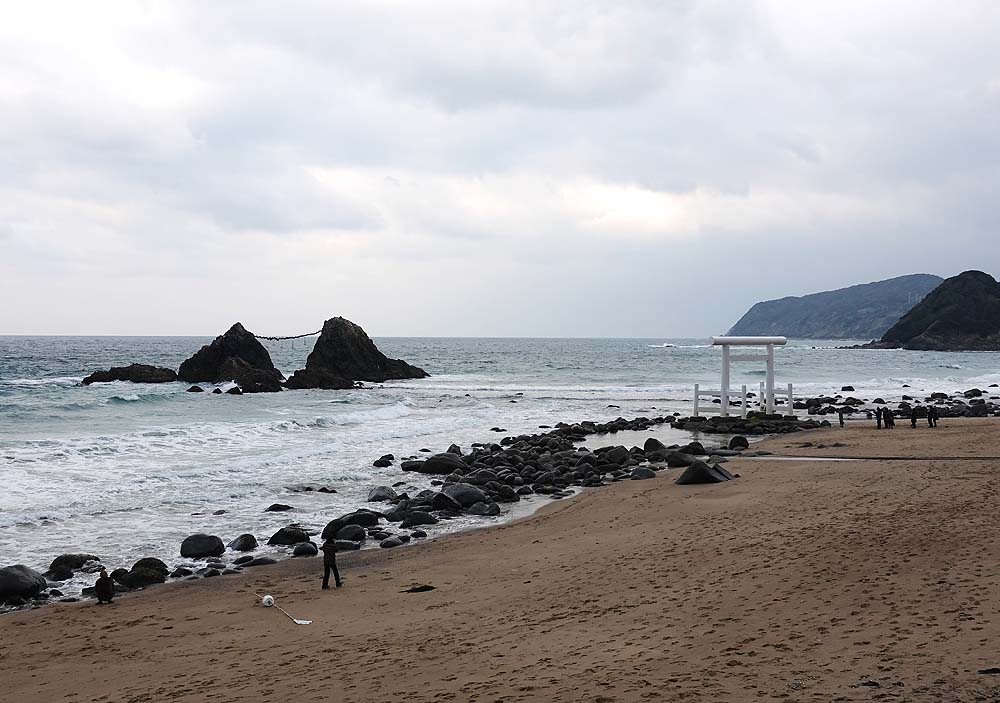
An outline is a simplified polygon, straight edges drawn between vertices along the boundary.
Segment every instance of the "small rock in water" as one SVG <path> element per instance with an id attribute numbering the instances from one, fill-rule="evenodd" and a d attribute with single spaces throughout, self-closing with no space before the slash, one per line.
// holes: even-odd
<path id="1" fill-rule="evenodd" d="M 286 504 L 276 503 L 272 504 L 265 509 L 265 512 L 281 512 L 293 510 L 293 506 L 288 505 Z"/>

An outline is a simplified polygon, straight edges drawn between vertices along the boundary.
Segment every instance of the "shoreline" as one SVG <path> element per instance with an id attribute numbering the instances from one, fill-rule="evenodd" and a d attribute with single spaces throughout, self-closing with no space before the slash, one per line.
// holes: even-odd
<path id="1" fill-rule="evenodd" d="M 742 478 L 721 484 L 676 487 L 677 468 L 661 472 L 654 480 L 621 482 L 543 506 L 530 517 L 446 536 L 406 550 L 366 550 L 343 558 L 344 589 L 321 592 L 319 559 L 286 560 L 239 578 L 164 585 L 104 608 L 79 602 L 5 615 L 0 633 L 0 666 L 12 696 L 23 701 L 89 700 L 106 696 L 129 700 L 327 700 L 334 694 L 363 701 L 406 695 L 413 701 L 744 700 L 776 696 L 792 700 L 869 700 L 881 690 L 908 700 L 970 701 L 1000 692 L 1000 679 L 976 672 L 1000 665 L 995 649 L 1000 588 L 1000 543 L 990 526 L 1000 501 L 990 460 L 973 456 L 962 462 L 914 462 L 730 461 Z M 937 430 L 878 432 L 868 427 L 831 428 L 768 438 L 761 445 L 777 453 L 820 450 L 796 444 L 842 442 L 841 453 L 870 452 L 873 442 L 887 453 L 956 454 L 958 445 L 983 456 L 1000 454 L 996 419 L 949 420 Z M 261 608 L 252 593 L 271 593 L 292 616 L 314 620 L 310 626 L 296 626 L 275 611 Z M 436 587 L 427 593 L 402 592 L 418 582 Z"/>

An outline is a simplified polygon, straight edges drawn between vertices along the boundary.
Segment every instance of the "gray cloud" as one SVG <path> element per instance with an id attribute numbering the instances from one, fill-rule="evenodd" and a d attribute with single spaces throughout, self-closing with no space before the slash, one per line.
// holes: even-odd
<path id="1" fill-rule="evenodd" d="M 689 1 L 546 5 L 538 3 L 366 3 L 358 7 L 320 3 L 172 3 L 164 6 L 18 7 L 0 27 L 0 296 L 24 303 L 0 307 L 0 333 L 215 333 L 237 317 L 263 331 L 299 331 L 334 313 L 352 316 L 376 334 L 693 335 L 722 331 L 754 301 L 918 271 L 950 275 L 966 268 L 1000 269 L 996 238 L 1000 176 L 1000 49 L 991 35 L 1000 9 L 984 1 L 946 8 L 930 3 L 731 3 Z"/>

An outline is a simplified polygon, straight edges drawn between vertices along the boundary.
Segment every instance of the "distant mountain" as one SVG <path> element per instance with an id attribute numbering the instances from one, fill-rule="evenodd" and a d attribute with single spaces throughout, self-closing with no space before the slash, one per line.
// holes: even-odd
<path id="1" fill-rule="evenodd" d="M 928 274 L 914 274 L 871 283 L 797 297 L 789 297 L 755 304 L 730 330 L 730 335 L 781 335 L 798 338 L 829 339 L 876 339 L 884 333 L 926 295 L 944 280 L 940 277 Z"/>
<path id="2" fill-rule="evenodd" d="M 973 270 L 948 278 L 908 312 L 877 341 L 865 346 L 880 348 L 901 348 L 917 350 L 962 351 L 1000 351 L 1000 284 L 989 274 Z"/>

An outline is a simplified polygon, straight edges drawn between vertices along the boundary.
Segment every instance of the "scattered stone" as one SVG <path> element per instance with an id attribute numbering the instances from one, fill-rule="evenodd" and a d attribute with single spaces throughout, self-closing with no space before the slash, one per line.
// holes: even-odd
<path id="1" fill-rule="evenodd" d="M 260 556 L 243 563 L 242 565 L 244 568 L 251 567 L 266 565 L 276 564 L 278 562 L 276 560 L 270 557 Z"/>
<path id="2" fill-rule="evenodd" d="M 267 543 L 269 545 L 275 545 L 292 546 L 299 543 L 310 541 L 308 533 L 299 525 L 293 524 L 280 529 L 270 537 Z"/>
<path id="3" fill-rule="evenodd" d="M 24 565 L 18 564 L 0 568 L 0 600 L 9 600 L 15 598 L 28 598 L 36 596 L 46 588 L 46 579 L 38 572 Z"/>
<path id="4" fill-rule="evenodd" d="M 195 385 L 194 385 L 190 387 L 189 387 L 186 392 L 195 393 L 200 393 L 204 392 L 204 389 L 199 386 Z"/>
<path id="5" fill-rule="evenodd" d="M 696 461 L 688 467 L 678 479 L 677 478 L 674 484 L 683 485 L 715 483 L 732 480 L 733 476 L 727 471 L 719 466 L 700 461 Z"/>
<path id="6" fill-rule="evenodd" d="M 408 593 L 419 593 L 431 591 L 436 589 L 436 587 L 430 585 L 424 584 L 415 584 L 401 592 Z"/>
<path id="7" fill-rule="evenodd" d="M 392 548 L 404 545 L 403 544 L 403 541 L 396 537 L 391 537 L 380 541 L 380 548 Z"/>
<path id="8" fill-rule="evenodd" d="M 738 435 L 731 438 L 728 447 L 730 450 L 747 449 L 749 448 L 749 443 L 746 437 Z"/>
<path id="9" fill-rule="evenodd" d="M 633 480 L 638 480 L 651 479 L 656 477 L 656 473 L 652 469 L 644 467 L 637 467 L 632 470 L 630 477 Z"/>
<path id="10" fill-rule="evenodd" d="M 272 504 L 265 509 L 265 512 L 281 512 L 293 510 L 293 506 L 288 505 L 286 504 L 276 503 Z"/>
<path id="11" fill-rule="evenodd" d="M 367 500 L 367 502 L 390 502 L 395 501 L 399 498 L 397 494 L 391 487 L 385 486 L 377 486 L 369 490 Z"/>

